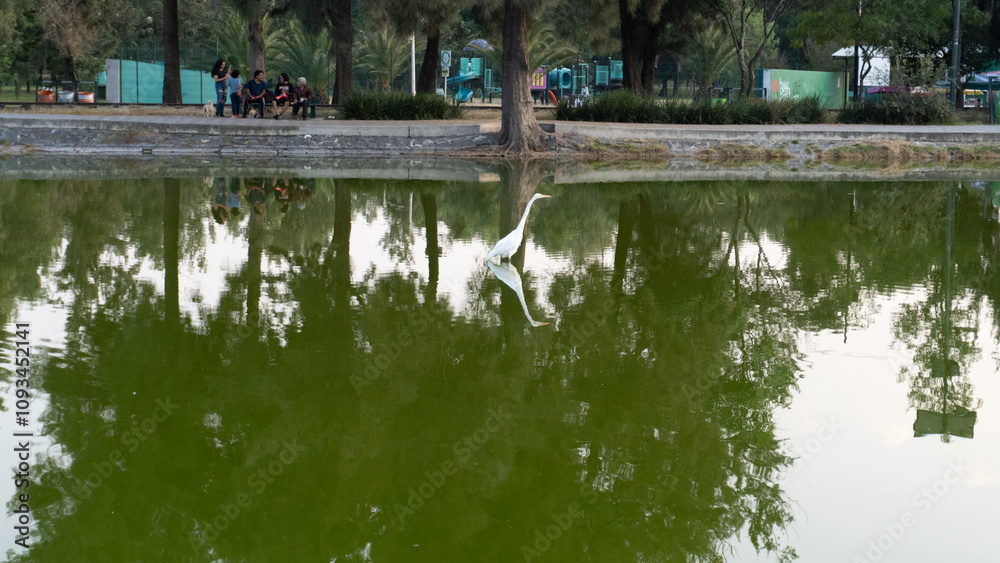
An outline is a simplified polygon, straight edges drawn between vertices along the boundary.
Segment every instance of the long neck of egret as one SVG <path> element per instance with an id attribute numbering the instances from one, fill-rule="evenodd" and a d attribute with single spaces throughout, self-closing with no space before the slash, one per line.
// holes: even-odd
<path id="1" fill-rule="evenodd" d="M 517 228 L 518 232 L 523 232 L 528 216 L 531 207 L 534 202 L 535 201 L 540 198 L 540 195 L 536 194 L 529 201 L 524 212 L 520 221 Z"/>

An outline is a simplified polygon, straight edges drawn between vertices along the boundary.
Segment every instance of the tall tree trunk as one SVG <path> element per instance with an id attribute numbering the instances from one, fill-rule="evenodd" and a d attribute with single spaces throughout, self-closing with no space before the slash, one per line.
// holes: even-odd
<path id="1" fill-rule="evenodd" d="M 334 50 L 336 58 L 335 80 L 333 89 L 332 104 L 342 104 L 351 91 L 353 84 L 353 50 L 354 33 L 351 12 L 351 0 L 333 0 L 330 8 L 332 27 L 332 32 L 334 36 Z"/>
<path id="2" fill-rule="evenodd" d="M 263 19 L 264 15 L 261 0 L 247 0 L 246 8 L 248 19 L 248 39 L 250 51 L 250 70 L 251 74 L 246 77 L 248 81 L 252 79 L 254 74 L 257 70 L 266 71 L 266 56 L 263 35 Z"/>
<path id="3" fill-rule="evenodd" d="M 752 96 L 749 65 L 747 64 L 744 38 L 741 33 L 740 43 L 737 49 L 737 61 L 740 74 L 740 89 L 738 98 L 742 100 Z"/>
<path id="4" fill-rule="evenodd" d="M 528 7 L 523 0 L 505 0 L 503 30 L 502 89 L 501 129 L 497 141 L 505 153 L 514 155 L 546 150 L 555 147 L 554 137 L 543 132 L 536 120 L 530 94 L 527 41 Z"/>
<path id="5" fill-rule="evenodd" d="M 641 83 L 641 64 L 639 55 L 641 36 L 640 24 L 629 8 L 629 0 L 619 0 L 619 4 L 623 66 L 623 87 L 640 95 Z"/>
<path id="6" fill-rule="evenodd" d="M 646 97 L 651 97 L 654 91 L 656 70 L 659 57 L 658 49 L 657 45 L 659 41 L 659 33 L 651 33 L 649 40 L 644 46 L 642 56 L 642 67 L 640 75 L 640 88 L 639 95 Z"/>
<path id="7" fill-rule="evenodd" d="M 440 32 L 436 25 L 427 29 L 426 47 L 416 87 L 417 92 L 424 93 L 434 94 L 436 90 L 436 82 L 439 70 L 440 58 Z"/>
<path id="8" fill-rule="evenodd" d="M 681 60 L 679 56 L 675 55 L 676 67 L 676 73 L 674 77 L 673 90 L 672 94 L 675 98 L 678 96 L 682 69 Z"/>
<path id="9" fill-rule="evenodd" d="M 662 7 L 657 22 L 651 22 L 649 14 L 644 12 L 640 5 L 634 15 L 630 9 L 628 0 L 619 0 L 619 6 L 622 34 L 623 76 L 623 86 L 642 97 L 650 97 L 654 94 L 656 68 L 661 49 L 660 41 L 665 27 L 670 19 L 678 16 L 667 11 L 667 2 Z"/>
<path id="10" fill-rule="evenodd" d="M 163 104 L 183 104 L 180 77 L 179 42 L 178 15 L 178 0 L 163 0 L 163 34 L 162 38 L 164 67 L 163 88 Z"/>
<path id="11" fill-rule="evenodd" d="M 853 58 L 853 73 L 850 82 L 853 93 L 853 99 L 856 101 L 860 99 L 859 83 L 860 69 L 860 58 L 858 46 L 855 44 Z"/>

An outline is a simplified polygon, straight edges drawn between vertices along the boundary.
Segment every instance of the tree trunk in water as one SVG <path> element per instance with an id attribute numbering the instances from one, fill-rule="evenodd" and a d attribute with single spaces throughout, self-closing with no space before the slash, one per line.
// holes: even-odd
<path id="1" fill-rule="evenodd" d="M 425 52 L 417 82 L 416 89 L 418 93 L 425 93 L 434 94 L 436 90 L 437 78 L 439 70 L 440 59 L 440 31 L 435 27 L 428 30 Z"/>
<path id="2" fill-rule="evenodd" d="M 247 209 L 249 216 L 247 233 L 248 249 L 248 257 L 245 270 L 247 285 L 247 325 L 253 329 L 259 328 L 262 269 L 261 271 L 264 240 L 265 221 L 263 212 L 258 213 L 251 204 Z"/>
<path id="3" fill-rule="evenodd" d="M 163 225 L 164 247 L 164 282 L 165 318 L 168 324 L 173 325 L 179 322 L 179 227 L 180 205 L 180 180 L 175 178 L 164 179 L 164 208 Z"/>
<path id="4" fill-rule="evenodd" d="M 352 213 L 352 190 L 341 181 L 337 181 L 334 188 L 334 231 L 331 242 L 330 249 L 334 252 L 332 260 L 328 258 L 324 263 L 324 269 L 328 268 L 334 285 L 334 304 L 341 307 L 348 307 L 350 299 L 350 244 Z"/>
<path id="5" fill-rule="evenodd" d="M 633 234 L 639 207 L 638 196 L 620 202 L 619 211 L 618 228 L 614 258 L 613 274 L 611 284 L 612 289 L 621 291 L 626 269 L 628 252 L 632 242 Z"/>
<path id="6" fill-rule="evenodd" d="M 254 73 L 258 70 L 265 71 L 266 78 L 266 56 L 263 35 L 263 12 L 261 0 L 249 0 L 247 4 L 248 26 L 248 39 L 250 55 L 250 74 L 246 77 L 247 81 L 252 79 Z"/>
<path id="7" fill-rule="evenodd" d="M 428 284 L 425 295 L 425 303 L 433 303 L 436 299 L 439 276 L 439 259 L 441 252 L 438 242 L 437 217 L 436 197 L 433 193 L 422 191 L 420 195 L 421 206 L 423 210 L 426 236 L 426 247 L 425 252 L 428 259 Z"/>
<path id="8" fill-rule="evenodd" d="M 354 34 L 351 12 L 351 0 L 333 0 L 331 8 L 332 32 L 334 36 L 334 48 L 336 59 L 335 79 L 332 100 L 332 104 L 342 104 L 351 91 L 353 84 L 353 58 L 352 54 Z"/>
<path id="9" fill-rule="evenodd" d="M 163 47 L 164 72 L 163 83 L 163 103 L 170 104 L 182 104 L 182 97 L 180 77 L 179 42 L 178 15 L 178 0 L 163 0 L 163 35 L 162 39 Z"/>
<path id="10" fill-rule="evenodd" d="M 529 87 L 529 78 L 527 36 L 528 8 L 515 0 L 505 0 L 503 32 L 502 86 L 503 90 L 502 103 L 501 128 L 497 142 L 507 154 L 516 155 L 555 148 L 554 137 L 543 132 L 535 117 Z"/>
<path id="11" fill-rule="evenodd" d="M 638 195 L 638 210 L 636 228 L 638 239 L 638 258 L 650 273 L 659 272 L 661 276 L 665 255 L 660 239 L 657 235 L 657 221 L 653 209 L 652 199 L 648 193 Z"/>

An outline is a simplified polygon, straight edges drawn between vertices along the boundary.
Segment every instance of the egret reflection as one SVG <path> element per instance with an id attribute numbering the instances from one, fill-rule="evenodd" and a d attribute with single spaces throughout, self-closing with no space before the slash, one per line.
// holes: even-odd
<path id="1" fill-rule="evenodd" d="M 515 291 L 522 307 L 525 316 L 533 328 L 550 324 L 549 323 L 535 321 L 531 316 L 526 304 L 519 272 L 510 263 L 495 263 L 491 261 L 487 264 L 500 281 Z"/>

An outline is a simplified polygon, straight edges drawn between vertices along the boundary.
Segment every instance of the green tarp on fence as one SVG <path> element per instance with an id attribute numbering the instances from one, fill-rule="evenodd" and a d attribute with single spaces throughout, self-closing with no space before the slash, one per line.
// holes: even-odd
<path id="1" fill-rule="evenodd" d="M 798 99 L 817 95 L 825 109 L 843 109 L 846 92 L 845 76 L 843 73 L 810 71 L 802 71 L 779 69 L 765 69 L 758 71 L 757 82 L 757 88 L 766 88 L 769 99 Z"/>
<path id="2" fill-rule="evenodd" d="M 112 103 L 162 103 L 163 76 L 164 68 L 162 63 L 146 63 L 127 60 L 110 59 L 106 61 L 107 85 L 107 100 Z M 181 81 L 182 101 L 186 104 L 201 104 L 215 101 L 214 83 L 209 73 L 181 68 Z"/>

